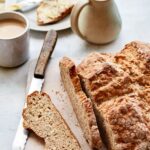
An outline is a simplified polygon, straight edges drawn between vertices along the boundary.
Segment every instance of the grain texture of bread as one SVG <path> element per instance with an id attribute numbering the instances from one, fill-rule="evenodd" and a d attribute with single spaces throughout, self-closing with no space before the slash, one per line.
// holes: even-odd
<path id="1" fill-rule="evenodd" d="M 87 57 L 78 65 L 77 70 L 79 76 L 82 84 L 86 93 L 92 100 L 98 123 L 99 128 L 102 138 L 107 146 L 109 150 L 150 150 L 150 99 L 150 44 L 146 44 L 141 42 L 134 41 L 126 45 L 123 50 L 115 55 L 111 55 L 94 53 L 91 54 Z"/>
<path id="2" fill-rule="evenodd" d="M 23 113 L 23 117 L 24 119 L 23 124 L 26 129 L 28 129 L 32 130 L 35 134 L 44 139 L 45 143 L 45 150 L 81 150 L 80 146 L 78 142 L 62 117 L 55 107 L 52 103 L 50 97 L 45 93 L 36 91 L 28 96 L 27 99 L 27 108 L 24 109 Z"/>
<path id="3" fill-rule="evenodd" d="M 37 9 L 37 21 L 38 25 L 42 25 L 49 24 L 57 22 L 61 20 L 69 14 L 70 14 L 72 9 L 74 5 L 74 4 L 73 0 L 43 0 Z"/>
<path id="4" fill-rule="evenodd" d="M 91 148 L 95 150 L 100 150 L 102 146 L 102 143 L 96 120 L 96 119 L 90 99 L 87 98 L 85 94 L 82 90 L 81 83 L 80 85 L 80 80 L 76 72 L 76 68 L 74 63 L 69 58 L 65 57 L 60 61 L 60 71 L 63 83 L 65 88 L 67 92 L 71 102 L 76 115 L 80 125 L 84 133 L 84 135 L 88 142 Z"/>

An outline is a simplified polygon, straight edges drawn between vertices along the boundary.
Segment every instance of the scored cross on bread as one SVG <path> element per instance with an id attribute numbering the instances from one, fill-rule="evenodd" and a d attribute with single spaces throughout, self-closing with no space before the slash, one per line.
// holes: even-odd
<path id="1" fill-rule="evenodd" d="M 133 90 L 130 77 L 127 73 L 122 70 L 121 65 L 119 65 L 113 62 L 114 61 L 112 57 L 111 58 L 108 54 L 92 53 L 79 64 L 77 68 L 78 73 L 85 90 L 86 94 L 91 98 L 91 100 L 96 102 L 101 103 L 112 98 L 112 97 L 119 96 L 123 94 L 131 93 Z"/>

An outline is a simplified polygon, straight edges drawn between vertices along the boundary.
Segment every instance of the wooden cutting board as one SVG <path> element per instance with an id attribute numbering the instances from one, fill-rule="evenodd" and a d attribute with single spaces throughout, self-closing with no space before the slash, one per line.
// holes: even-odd
<path id="1" fill-rule="evenodd" d="M 64 118 L 74 134 L 77 138 L 83 150 L 91 150 L 89 147 L 89 146 L 83 136 L 83 134 L 77 120 L 72 108 L 71 104 L 62 84 L 59 69 L 59 58 L 55 59 L 51 59 L 47 68 L 46 72 L 44 85 L 42 91 L 43 91 L 50 95 L 52 101 L 63 117 Z M 44 141 L 36 136 L 34 133 L 30 132 L 25 149 L 26 150 L 43 150 L 44 148 Z M 33 74 L 33 73 L 35 66 L 36 60 L 34 60 L 33 62 L 32 60 L 29 70 L 27 85 L 27 91 L 28 91 L 31 81 Z M 79 62 L 80 59 L 72 59 L 76 62 Z"/>

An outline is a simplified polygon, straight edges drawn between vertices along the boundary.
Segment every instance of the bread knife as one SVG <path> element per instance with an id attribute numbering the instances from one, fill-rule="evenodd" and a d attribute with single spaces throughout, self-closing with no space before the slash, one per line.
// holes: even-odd
<path id="1" fill-rule="evenodd" d="M 28 94 L 30 94 L 35 91 L 41 91 L 43 83 L 44 83 L 44 77 L 46 68 L 49 60 L 51 56 L 53 51 L 56 44 L 57 38 L 57 32 L 53 30 L 52 30 L 48 32 L 46 36 L 38 59 L 37 62 L 35 69 L 33 78 L 32 79 Z M 13 150 L 22 150 L 26 147 L 25 146 L 28 136 L 28 132 L 27 130 L 23 128 L 23 119 L 22 116 L 16 133 L 12 147 Z M 24 107 L 25 108 L 26 106 L 26 102 Z"/>

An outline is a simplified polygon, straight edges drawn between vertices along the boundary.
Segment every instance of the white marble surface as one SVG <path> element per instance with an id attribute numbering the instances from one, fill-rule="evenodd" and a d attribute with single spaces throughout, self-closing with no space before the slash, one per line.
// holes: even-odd
<path id="1" fill-rule="evenodd" d="M 77 57 L 84 56 L 93 51 L 104 52 L 113 52 L 113 53 L 118 51 L 122 48 L 124 44 L 133 40 L 139 40 L 149 42 L 150 38 L 150 0 L 116 0 L 123 22 L 123 26 L 120 35 L 117 40 L 112 43 L 106 45 L 100 46 L 90 44 L 85 42 L 72 33 L 71 29 L 59 32 L 59 37 L 57 45 L 53 55 L 53 57 L 61 57 L 65 55 L 72 57 Z M 12 69 L 8 69 L 0 68 L 0 150 L 11 150 L 11 146 L 17 127 L 21 113 L 25 98 L 25 94 L 27 74 L 28 73 L 29 61 L 27 63 L 18 68 Z M 30 59 L 33 59 L 37 57 L 41 48 L 45 33 L 35 32 L 31 31 L 30 55 Z"/>

